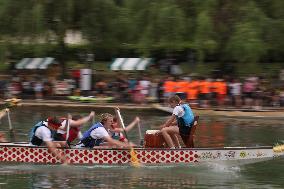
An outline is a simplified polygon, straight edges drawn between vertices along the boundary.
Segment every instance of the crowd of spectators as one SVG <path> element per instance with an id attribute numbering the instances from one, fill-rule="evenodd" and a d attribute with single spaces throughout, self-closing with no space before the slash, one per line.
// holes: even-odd
<path id="1" fill-rule="evenodd" d="M 143 76 L 135 77 L 132 75 L 119 75 L 115 78 L 111 78 L 94 80 L 93 85 L 93 90 L 85 92 L 80 90 L 79 82 L 75 78 L 62 80 L 43 79 L 37 76 L 31 79 L 17 76 L 7 80 L 0 80 L 0 94 L 2 99 L 14 97 L 24 98 L 31 98 L 39 100 L 59 96 L 79 95 L 85 94 L 96 97 L 114 97 L 114 101 L 123 103 L 128 102 L 143 104 L 148 103 L 165 103 L 165 99 L 171 95 L 177 94 L 183 99 L 189 102 L 192 106 L 208 108 L 213 107 L 226 107 L 251 108 L 260 109 L 265 106 L 272 107 L 284 107 L 284 81 L 280 79 L 270 80 L 260 77 L 253 76 L 244 78 L 216 78 L 216 79 L 201 77 L 174 77 L 170 76 L 160 77 L 151 77 Z"/>

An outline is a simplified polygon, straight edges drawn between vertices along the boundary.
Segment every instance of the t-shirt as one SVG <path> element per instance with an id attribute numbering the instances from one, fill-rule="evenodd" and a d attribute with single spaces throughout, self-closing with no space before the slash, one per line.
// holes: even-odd
<path id="1" fill-rule="evenodd" d="M 242 84 L 240 83 L 232 83 L 230 84 L 231 90 L 232 95 L 240 95 L 241 93 L 241 88 Z"/>
<path id="2" fill-rule="evenodd" d="M 104 127 L 99 127 L 97 128 L 92 131 L 91 130 L 90 136 L 94 139 L 103 139 L 105 137 L 109 136 L 109 134 Z"/>
<path id="3" fill-rule="evenodd" d="M 176 106 L 173 110 L 173 115 L 180 117 L 184 116 L 185 112 L 183 107 L 181 106 L 183 105 L 180 105 Z"/>
<path id="4" fill-rule="evenodd" d="M 52 141 L 51 132 L 49 128 L 48 130 L 48 128 L 44 126 L 41 126 L 37 128 L 35 132 L 35 136 L 39 138 L 44 141 Z"/>

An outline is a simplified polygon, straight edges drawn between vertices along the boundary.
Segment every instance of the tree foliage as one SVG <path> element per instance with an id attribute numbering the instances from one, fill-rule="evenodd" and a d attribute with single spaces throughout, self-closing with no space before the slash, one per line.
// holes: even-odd
<path id="1" fill-rule="evenodd" d="M 99 56 L 99 52 L 113 56 L 119 56 L 119 52 L 124 51 L 136 52 L 138 56 L 152 56 L 156 51 L 164 54 L 171 53 L 178 53 L 189 50 L 195 52 L 198 62 L 204 62 L 209 57 L 214 57 L 213 61 L 238 62 L 279 61 L 283 61 L 284 37 L 284 0 L 238 0 L 234 1 L 228 0 L 189 0 L 185 1 L 177 0 L 98 0 L 27 0 L 23 1 L 7 0 L 0 0 L 0 7 L 0 56 L 1 61 L 9 50 L 9 44 L 37 44 L 41 43 L 50 44 L 56 44 L 60 47 L 57 55 L 64 61 L 67 57 L 65 53 L 69 47 L 65 43 L 64 38 L 68 30 L 74 30 L 82 32 L 83 36 L 89 43 L 87 47 Z M 47 53 L 45 49 L 36 48 L 33 52 L 35 56 Z"/>

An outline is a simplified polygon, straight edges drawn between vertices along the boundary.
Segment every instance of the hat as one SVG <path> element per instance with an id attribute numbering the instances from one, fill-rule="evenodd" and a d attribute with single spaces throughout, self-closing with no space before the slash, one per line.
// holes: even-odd
<path id="1" fill-rule="evenodd" d="M 50 126 L 56 129 L 61 126 L 61 120 L 54 116 L 55 117 L 48 117 L 47 122 L 48 122 L 48 126 Z"/>

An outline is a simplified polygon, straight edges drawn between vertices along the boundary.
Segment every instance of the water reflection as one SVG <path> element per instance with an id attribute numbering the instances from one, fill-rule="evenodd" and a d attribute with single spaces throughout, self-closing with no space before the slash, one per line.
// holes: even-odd
<path id="1" fill-rule="evenodd" d="M 233 186 L 237 188 L 281 188 L 284 186 L 283 179 L 283 160 L 277 160 L 240 167 L 232 167 L 220 164 L 208 164 L 185 166 L 167 166 L 145 167 L 138 169 L 126 166 L 118 167 L 120 166 L 70 166 L 66 167 L 58 165 L 5 165 L 0 168 L 0 183 L 4 183 L 6 187 L 0 187 L 1 188 L 209 188 L 230 188 Z M 269 173 L 269 176 L 263 173 Z"/>

